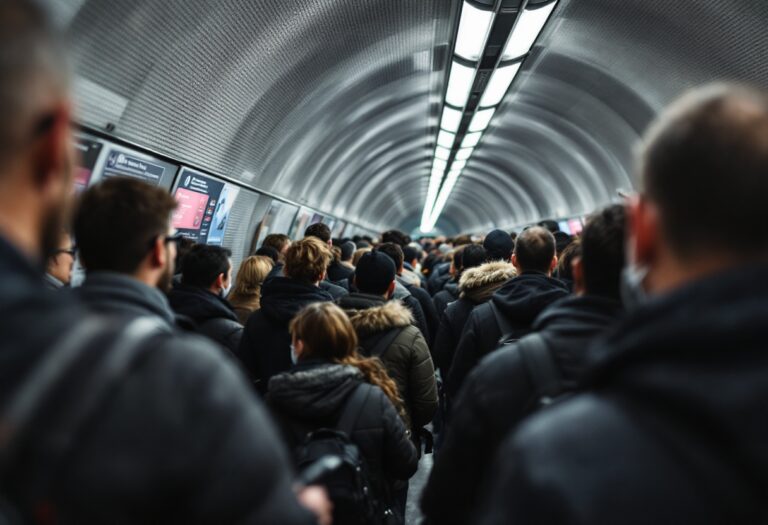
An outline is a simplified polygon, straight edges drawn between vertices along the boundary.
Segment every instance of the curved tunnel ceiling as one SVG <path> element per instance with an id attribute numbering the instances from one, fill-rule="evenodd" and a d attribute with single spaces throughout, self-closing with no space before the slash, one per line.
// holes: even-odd
<path id="1" fill-rule="evenodd" d="M 424 202 L 459 0 L 234 0 L 212 3 L 202 0 L 48 0 L 52 10 L 72 39 L 81 120 L 94 127 L 115 126 L 115 135 L 160 152 L 375 229 L 393 227 L 416 229 Z M 482 231 L 494 226 L 514 226 L 546 217 L 580 215 L 616 199 L 616 189 L 633 187 L 632 151 L 643 129 L 661 107 L 687 87 L 716 79 L 747 80 L 768 87 L 768 31 L 768 2 L 757 0 L 621 0 L 562 0 L 457 184 L 437 226 L 445 232 Z"/>

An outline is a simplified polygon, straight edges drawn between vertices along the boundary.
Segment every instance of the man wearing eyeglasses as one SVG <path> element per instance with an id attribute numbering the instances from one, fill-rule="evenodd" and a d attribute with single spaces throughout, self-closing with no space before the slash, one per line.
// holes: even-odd
<path id="1" fill-rule="evenodd" d="M 72 243 L 71 236 L 66 232 L 62 232 L 60 243 L 59 247 L 54 252 L 47 260 L 46 272 L 44 276 L 44 282 L 47 287 L 53 290 L 58 290 L 69 286 L 76 255 L 76 251 Z"/>

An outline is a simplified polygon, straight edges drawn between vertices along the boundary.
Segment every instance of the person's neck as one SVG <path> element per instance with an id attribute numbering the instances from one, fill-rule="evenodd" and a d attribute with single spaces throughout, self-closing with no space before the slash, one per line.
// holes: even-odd
<path id="1" fill-rule="evenodd" d="M 661 258 L 649 272 L 644 282 L 644 286 L 649 293 L 656 294 L 661 294 L 669 292 L 712 275 L 749 263 L 750 259 L 744 259 L 725 257 L 709 256 L 694 257 L 683 259 L 670 256 Z"/>
<path id="2" fill-rule="evenodd" d="M 40 220 L 35 213 L 34 206 L 19 205 L 12 199 L 1 199 L 0 204 L 0 235 L 31 259 L 35 260 L 41 258 L 40 247 Z"/>

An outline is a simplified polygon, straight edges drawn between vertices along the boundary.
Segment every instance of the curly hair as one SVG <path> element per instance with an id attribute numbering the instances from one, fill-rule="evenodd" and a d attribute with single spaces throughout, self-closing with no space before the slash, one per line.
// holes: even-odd
<path id="1" fill-rule="evenodd" d="M 317 238 L 313 237 L 308 237 L 290 245 L 285 256 L 285 263 L 284 272 L 286 276 L 299 281 L 307 283 L 315 283 L 323 278 L 325 272 L 333 257 L 332 253 L 328 245 Z"/>

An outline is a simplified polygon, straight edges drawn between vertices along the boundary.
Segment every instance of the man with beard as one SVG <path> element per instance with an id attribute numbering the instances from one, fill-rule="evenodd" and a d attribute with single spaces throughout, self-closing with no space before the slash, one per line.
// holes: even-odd
<path id="1" fill-rule="evenodd" d="M 254 399 L 241 374 L 204 338 L 174 334 L 153 318 L 92 315 L 68 294 L 49 292 L 42 281 L 44 259 L 56 251 L 73 192 L 73 153 L 64 43 L 58 39 L 43 13 L 29 0 L 0 1 L 0 279 L 0 428 L 2 515 L 20 523 L 199 523 L 308 524 L 318 520 L 297 502 L 287 455 L 263 406 Z M 154 260 L 148 269 L 159 284 L 173 253 L 165 244 L 166 229 L 143 241 Z M 330 511 L 320 489 L 304 489 L 298 496 L 328 523 Z M 128 210 L 130 220 L 140 220 L 136 209 Z"/>
<path id="2" fill-rule="evenodd" d="M 81 261 L 86 270 L 86 281 L 77 291 L 83 302 L 97 312 L 129 314 L 140 316 L 152 316 L 161 319 L 170 327 L 175 326 L 175 316 L 164 293 L 170 290 L 176 254 L 176 243 L 181 237 L 173 234 L 170 218 L 177 202 L 164 190 L 136 179 L 124 178 L 112 178 L 84 192 L 74 220 L 74 233 L 77 240 Z"/>

